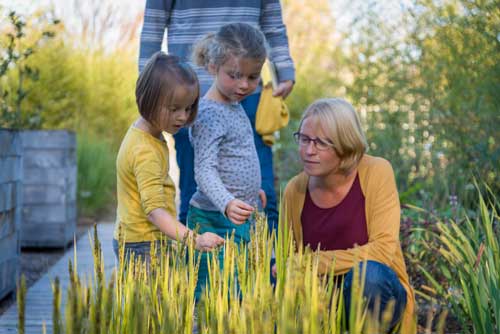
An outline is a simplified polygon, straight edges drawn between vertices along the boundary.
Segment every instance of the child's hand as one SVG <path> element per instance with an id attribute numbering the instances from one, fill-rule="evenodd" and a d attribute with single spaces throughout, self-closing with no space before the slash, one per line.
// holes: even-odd
<path id="1" fill-rule="evenodd" d="M 195 248 L 200 251 L 210 251 L 220 245 L 224 244 L 225 240 L 216 234 L 210 232 L 206 232 L 202 234 L 197 236 L 195 242 Z"/>
<path id="2" fill-rule="evenodd" d="M 260 189 L 259 192 L 259 197 L 261 201 L 262 205 L 262 209 L 265 209 L 267 204 L 267 197 L 264 191 L 265 190 Z"/>
<path id="3" fill-rule="evenodd" d="M 245 223 L 250 216 L 254 210 L 254 208 L 248 204 L 238 199 L 232 199 L 228 204 L 226 208 L 226 214 L 229 220 L 236 225 L 240 225 Z"/>

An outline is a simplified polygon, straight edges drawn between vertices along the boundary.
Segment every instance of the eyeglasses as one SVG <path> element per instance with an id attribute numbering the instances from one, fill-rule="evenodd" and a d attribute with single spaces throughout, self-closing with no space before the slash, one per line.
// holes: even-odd
<path id="1" fill-rule="evenodd" d="M 299 132 L 297 132 L 292 135 L 299 146 L 306 147 L 312 142 L 314 143 L 314 147 L 319 151 L 325 151 L 334 147 L 333 143 L 327 140 L 318 138 L 312 138 L 306 135 Z"/>

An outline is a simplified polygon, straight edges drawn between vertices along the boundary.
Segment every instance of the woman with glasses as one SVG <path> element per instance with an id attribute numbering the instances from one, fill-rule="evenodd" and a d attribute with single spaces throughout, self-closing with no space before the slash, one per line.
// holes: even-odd
<path id="1" fill-rule="evenodd" d="M 319 100 L 309 106 L 303 114 L 298 132 L 294 134 L 303 166 L 303 171 L 289 182 L 285 190 L 282 205 L 298 247 L 308 247 L 319 252 L 321 274 L 328 274 L 333 267 L 335 275 L 343 278 L 345 309 L 349 311 L 354 266 L 361 268 L 366 265 L 366 273 L 364 294 L 368 301 L 368 308 L 373 311 L 377 309 L 384 310 L 390 303 L 393 307 L 393 315 L 389 327 L 393 330 L 401 324 L 401 333 L 415 333 L 414 317 L 414 295 L 409 283 L 399 239 L 400 217 L 400 204 L 393 169 L 387 160 L 366 154 L 367 144 L 359 119 L 352 105 L 345 100 L 333 98 Z"/>

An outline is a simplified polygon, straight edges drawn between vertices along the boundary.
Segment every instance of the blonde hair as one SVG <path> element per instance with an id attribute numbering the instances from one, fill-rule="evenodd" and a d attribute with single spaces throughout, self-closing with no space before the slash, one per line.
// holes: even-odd
<path id="1" fill-rule="evenodd" d="M 360 120 L 353 106 L 348 102 L 339 98 L 326 98 L 315 101 L 304 112 L 301 119 L 299 129 L 301 128 L 305 119 L 312 117 L 321 128 L 329 141 L 333 144 L 333 148 L 340 160 L 338 171 L 346 175 L 355 168 L 367 150 L 367 144 L 365 136 L 361 126 Z"/>
<path id="2" fill-rule="evenodd" d="M 181 85 L 193 87 L 195 91 L 195 100 L 191 106 L 189 116 L 186 125 L 191 124 L 195 120 L 198 109 L 199 91 L 200 91 L 197 77 L 193 69 L 187 63 L 181 62 L 179 58 L 175 56 L 166 54 L 160 51 L 155 53 L 148 61 L 143 70 L 140 74 L 136 84 L 136 102 L 141 116 L 149 122 L 155 124 L 159 119 L 162 111 L 162 107 L 168 106 L 172 100 L 175 92 L 175 89 Z"/>
<path id="3" fill-rule="evenodd" d="M 217 68 L 222 65 L 232 56 L 240 58 L 246 58 L 255 59 L 264 62 L 267 55 L 266 41 L 262 32 L 258 29 L 246 23 L 233 23 L 222 26 L 216 33 L 210 33 L 201 38 L 194 46 L 192 54 L 192 61 L 197 65 L 207 68 L 209 64 L 214 64 Z"/>

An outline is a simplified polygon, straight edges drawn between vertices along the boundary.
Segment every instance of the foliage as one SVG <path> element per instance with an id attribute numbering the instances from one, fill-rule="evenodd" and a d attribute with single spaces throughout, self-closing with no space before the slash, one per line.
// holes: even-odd
<path id="1" fill-rule="evenodd" d="M 302 1 L 284 1 L 284 16 L 296 69 L 296 85 L 287 103 L 291 111 L 290 125 L 281 131 L 274 147 L 276 174 L 281 187 L 301 169 L 296 147 L 291 135 L 297 128 L 301 113 L 315 99 L 328 96 L 342 96 L 351 101 L 360 113 L 369 140 L 370 154 L 386 157 L 394 166 L 402 203 L 430 203 L 435 208 L 445 207 L 450 196 L 457 196 L 466 207 L 473 199 L 472 175 L 490 183 L 494 192 L 500 191 L 500 180 L 496 166 L 500 165 L 500 139 L 495 127 L 499 122 L 499 43 L 495 28 L 499 25 L 498 0 L 473 3 L 460 0 L 435 1 L 413 0 L 400 20 L 386 20 L 375 1 L 355 9 L 356 1 L 352 2 L 353 19 L 346 32 L 335 28 L 335 19 L 329 1 L 306 2 Z M 78 9 L 80 30 L 71 32 L 64 24 L 58 24 L 55 37 L 44 41 L 25 63 L 31 68 L 38 69 L 38 80 L 24 81 L 24 89 L 30 93 L 23 98 L 22 107 L 37 117 L 25 118 L 40 122 L 41 128 L 67 128 L 105 139 L 116 149 L 127 128 L 137 114 L 133 92 L 137 69 L 135 47 L 139 18 L 107 18 L 114 15 L 112 7 L 103 7 L 93 1 L 92 8 L 104 11 L 97 16 L 89 18 L 87 13 Z M 121 40 L 110 47 L 99 30 L 109 26 L 119 26 L 124 33 Z M 11 65 L 7 77 L 0 81 L 3 88 L 14 100 L 18 75 Z M 44 26 L 35 18 L 44 16 L 40 13 L 28 19 L 27 35 L 39 36 Z M 97 43 L 83 45 L 74 41 L 93 41 Z M 94 31 L 88 27 L 95 24 L 100 28 Z"/>
<path id="2" fill-rule="evenodd" d="M 108 208 L 109 204 L 113 202 L 116 182 L 115 169 L 115 153 L 110 144 L 91 135 L 82 133 L 78 138 L 77 151 L 78 183 L 77 197 L 80 214 L 93 216 L 103 210 Z"/>
<path id="3" fill-rule="evenodd" d="M 372 1 L 366 4 L 354 1 L 352 6 L 353 18 L 346 31 L 332 31 L 332 21 L 321 7 L 322 1 L 301 12 L 297 10 L 295 2 L 286 2 L 284 10 L 292 48 L 297 66 L 297 84 L 287 102 L 292 110 L 291 129 L 283 130 L 275 150 L 279 161 L 287 161 L 277 169 L 281 181 L 286 181 L 300 169 L 298 156 L 291 135 L 305 106 L 320 97 L 341 95 L 353 103 L 360 114 L 365 127 L 371 154 L 385 157 L 394 165 L 402 203 L 430 203 L 435 208 L 446 207 L 450 196 L 457 196 L 466 207 L 473 205 L 474 188 L 472 182 L 473 176 L 490 184 L 494 193 L 500 192 L 500 174 L 496 166 L 500 165 L 500 138 L 496 129 L 500 123 L 500 72 L 498 27 L 500 23 L 500 5 L 498 0 L 479 2 L 456 0 L 439 1 L 417 0 L 407 4 L 402 17 L 388 20 L 381 3 Z M 316 47 L 314 38 L 302 42 L 296 29 L 300 22 L 313 22 L 305 16 L 314 17 L 314 26 L 301 27 L 302 31 L 320 32 L 322 36 L 317 38 L 323 47 Z M 329 21 L 330 34 L 324 32 L 324 20 Z"/>
<path id="4" fill-rule="evenodd" d="M 291 116 L 289 125 L 280 131 L 278 140 L 273 147 L 275 161 L 279 161 L 274 167 L 282 188 L 289 179 L 301 169 L 297 153 L 297 148 L 292 138 L 292 134 L 298 129 L 301 114 L 310 103 L 319 98 L 341 94 L 343 89 L 341 79 L 344 71 L 341 65 L 343 55 L 334 36 L 335 31 L 331 28 L 335 20 L 329 2 L 324 0 L 311 2 L 301 0 L 299 1 L 284 1 L 284 9 L 283 16 L 287 26 L 291 55 L 296 65 L 296 82 L 292 94 L 287 98 L 286 103 L 290 110 Z M 310 23 L 315 21 L 314 28 Z"/>
<path id="5" fill-rule="evenodd" d="M 446 285 L 439 282 L 423 265 L 421 268 L 436 289 L 438 295 L 450 304 L 456 314 L 458 314 L 464 328 L 471 326 L 474 333 L 500 333 L 500 217 L 497 210 L 499 204 L 494 194 L 491 194 L 491 201 L 487 202 L 480 192 L 478 213 L 474 219 L 468 218 L 462 221 L 440 222 L 437 226 L 438 231 L 433 233 L 438 245 L 439 254 L 446 263 L 439 268 L 447 281 Z"/>
<path id="6" fill-rule="evenodd" d="M 73 61 L 80 64 L 81 76 L 78 81 L 82 92 L 82 99 L 75 117 L 75 129 L 80 132 L 85 132 L 106 140 L 110 142 L 113 148 L 117 148 L 130 125 L 138 115 L 135 100 L 135 80 L 137 76 L 137 70 L 136 61 L 133 53 L 125 50 L 118 50 L 108 53 L 100 51 L 80 50 L 75 52 L 75 57 Z"/>
<path id="7" fill-rule="evenodd" d="M 82 281 L 71 261 L 69 265 L 70 284 L 66 292 L 67 297 L 64 316 L 53 318 L 62 323 L 54 324 L 53 329 L 60 328 L 59 333 L 64 329 L 64 333 L 192 333 L 195 326 L 198 333 L 344 333 L 349 322 L 349 333 L 366 333 L 383 332 L 386 326 L 367 313 L 361 293 L 362 286 L 356 283 L 364 280 L 353 279 L 354 283 L 350 319 L 344 319 L 342 290 L 335 285 L 332 275 L 318 276 L 318 258 L 309 250 L 296 252 L 290 232 L 282 229 L 277 238 L 268 234 L 265 220 L 259 217 L 249 245 L 237 245 L 228 237 L 224 246 L 209 257 L 209 284 L 200 302 L 196 305 L 194 296 L 199 259 L 191 239 L 179 243 L 168 243 L 159 249 L 153 247 L 148 267 L 142 260 L 135 261 L 133 257 L 126 261 L 122 241 L 120 241 L 120 263 L 126 264 L 112 274 L 112 278 L 108 283 L 105 278 L 101 252 L 96 230 L 93 237 L 94 271 L 93 279 L 88 282 Z M 275 287 L 271 286 L 269 262 L 273 247 L 276 251 L 277 271 L 277 282 Z M 219 250 L 224 252 L 224 269 L 220 270 L 217 262 Z M 54 284 L 54 293 L 59 297 L 58 285 Z M 55 309 L 59 307 L 59 298 L 56 298 Z M 363 277 L 362 272 L 355 271 L 357 276 Z"/>
<path id="8" fill-rule="evenodd" d="M 426 283 L 421 273 L 421 264 L 429 264 L 426 268 L 439 283 L 446 283 L 446 279 L 441 272 L 440 265 L 445 263 L 441 256 L 435 250 L 439 248 L 437 240 L 433 237 L 438 231 L 438 223 L 441 222 L 447 223 L 451 221 L 458 221 L 467 214 L 467 210 L 460 204 L 457 196 L 451 196 L 448 205 L 437 208 L 433 207 L 433 203 L 429 199 L 420 202 L 418 206 L 407 204 L 402 206 L 400 236 L 401 244 L 405 258 L 409 275 L 412 279 L 414 286 L 419 287 Z"/>
<path id="9" fill-rule="evenodd" d="M 463 204 L 471 203 L 472 195 L 471 181 L 474 175 L 489 182 L 497 188 L 499 183 L 493 167 L 498 161 L 498 135 L 492 124 L 498 123 L 499 116 L 497 98 L 491 90 L 481 89 L 482 84 L 468 79 L 482 73 L 485 84 L 491 87 L 498 85 L 499 79 L 496 69 L 500 63 L 496 60 L 495 41 L 480 38 L 480 29 L 469 21 L 467 12 L 450 20 L 446 10 L 451 5 L 459 7 L 461 1 L 448 1 L 441 3 L 430 1 L 416 1 L 413 7 L 394 25 L 384 22 L 383 18 L 371 8 L 361 13 L 356 30 L 361 32 L 354 37 L 346 40 L 347 64 L 354 79 L 347 87 L 347 95 L 357 105 L 367 127 L 367 134 L 372 154 L 388 158 L 396 168 L 397 181 L 403 200 L 412 202 L 432 200 L 434 207 L 445 207 L 450 196 L 459 196 Z M 476 47 L 455 50 L 454 44 L 461 43 L 464 35 L 477 43 Z M 476 50 L 481 46 L 491 55 L 486 62 L 478 58 Z M 443 31 L 454 30 L 454 35 L 441 37 Z M 483 13 L 489 11 L 490 5 L 486 4 L 479 8 Z M 453 77 L 459 73 L 461 85 L 457 86 L 458 78 Z M 470 103 L 474 99 L 481 99 L 481 103 Z M 466 59 L 472 62 L 467 66 L 463 63 Z M 470 136 L 474 132 L 479 136 Z"/>
<path id="10" fill-rule="evenodd" d="M 30 66 L 39 68 L 38 81 L 27 83 L 27 87 L 32 93 L 23 101 L 26 109 L 33 110 L 39 106 L 42 110 L 40 117 L 43 129 L 70 129 L 80 134 L 89 134 L 109 142 L 113 147 L 117 148 L 123 136 L 137 113 L 135 104 L 134 91 L 134 80 L 137 71 L 131 52 L 117 51 L 106 53 L 100 51 L 76 49 L 63 39 L 55 39 L 44 45 L 30 60 Z"/>
<path id="11" fill-rule="evenodd" d="M 0 111 L 1 115 L 0 126 L 8 128 L 27 128 L 31 129 L 40 128 L 42 124 L 41 112 L 42 106 L 38 105 L 27 108 L 23 103 L 33 91 L 28 86 L 30 82 L 35 82 L 39 80 L 39 68 L 31 65 L 29 61 L 33 56 L 49 39 L 53 38 L 60 22 L 55 18 L 48 24 L 44 15 L 38 14 L 27 20 L 13 11 L 6 14 L 0 7 L 0 18 L 8 17 L 8 23 L 0 28 L 2 35 L 0 39 L 0 94 L 2 98 L 0 102 Z"/>
<path id="12" fill-rule="evenodd" d="M 122 137 L 136 115 L 136 109 L 134 95 L 134 81 L 137 71 L 133 53 L 126 50 L 116 50 L 108 51 L 77 48 L 66 38 L 64 24 L 50 25 L 45 23 L 47 14 L 37 12 L 24 21 L 13 13 L 11 17 L 19 27 L 18 32 L 20 40 L 10 39 L 14 44 L 5 49 L 0 84 L 4 97 L 0 102 L 4 106 L 0 126 L 49 129 L 68 129 L 78 132 L 78 196 L 79 212 L 86 215 L 94 215 L 109 207 L 113 202 L 115 187 L 114 162 L 117 149 Z M 23 79 L 27 71 L 32 74 L 32 80 Z M 21 50 L 25 50 L 26 55 L 18 54 Z M 46 24 L 51 30 L 44 30 Z M 22 110 L 20 114 L 13 110 Z M 17 109 L 9 106 L 16 105 Z"/>
<path id="13" fill-rule="evenodd" d="M 458 189 L 463 189 L 464 183 L 470 181 L 472 175 L 490 184 L 495 193 L 500 192 L 500 175 L 497 168 L 500 164 L 500 139 L 497 128 L 500 121 L 500 62 L 498 56 L 500 52 L 500 42 L 497 28 L 500 23 L 500 2 L 496 0 L 477 2 L 459 0 L 442 2 L 438 5 L 426 0 L 417 2 L 414 13 L 416 26 L 410 38 L 418 51 L 417 65 L 421 77 L 416 88 L 419 94 L 429 106 L 429 120 L 428 131 L 436 137 L 433 149 L 444 153 L 443 162 L 452 186 L 456 186 L 455 194 L 460 194 Z"/>
<path id="14" fill-rule="evenodd" d="M 26 287 L 26 280 L 24 275 L 23 274 L 18 282 L 18 284 L 16 294 L 17 294 L 16 299 L 18 302 L 18 310 L 19 310 L 18 314 L 19 334 L 24 334 L 25 332 L 25 310 L 26 304 L 25 306 L 27 288 Z"/>
<path id="15" fill-rule="evenodd" d="M 17 34 L 9 33 L 1 41 L 9 44 L 2 48 L 2 69 L 0 81 L 2 91 L 5 96 L 2 100 L 3 110 L 1 126 L 50 129 L 69 129 L 92 134 L 110 141 L 116 148 L 136 114 L 134 91 L 134 87 L 137 70 L 134 53 L 129 49 L 116 50 L 90 49 L 77 48 L 72 41 L 77 36 L 67 37 L 66 26 L 53 18 L 53 23 L 46 23 L 50 17 L 49 13 L 37 12 L 25 20 L 16 14 L 11 14 L 18 28 Z M 3 31 L 9 31 L 9 26 L 2 26 Z"/>
<path id="16" fill-rule="evenodd" d="M 32 112 L 37 111 L 37 118 L 39 121 L 39 128 L 44 129 L 66 129 L 77 130 L 75 126 L 76 121 L 75 119 L 81 104 L 83 90 L 79 82 L 82 70 L 78 68 L 79 62 L 71 62 L 72 54 L 72 50 L 68 48 L 63 40 L 59 37 L 55 37 L 54 39 L 40 47 L 38 51 L 28 62 L 30 66 L 38 68 L 38 79 L 25 84 L 30 93 L 23 102 L 24 109 Z M 15 80 L 14 76 L 10 79 Z"/>

